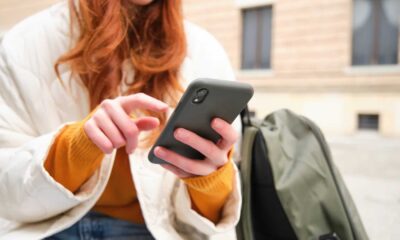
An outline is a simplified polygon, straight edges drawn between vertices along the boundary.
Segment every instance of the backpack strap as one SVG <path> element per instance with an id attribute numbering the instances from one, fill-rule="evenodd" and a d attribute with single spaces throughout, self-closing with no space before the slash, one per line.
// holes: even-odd
<path id="1" fill-rule="evenodd" d="M 242 132 L 243 134 L 244 132 L 244 128 L 248 126 L 252 126 L 251 118 L 250 114 L 251 116 L 249 109 L 247 105 L 246 106 L 245 108 L 244 108 L 240 114 L 241 116 L 241 122 L 243 127 Z"/>
<path id="2" fill-rule="evenodd" d="M 237 238 L 240 240 L 254 240 L 252 217 L 251 192 L 251 176 L 252 154 L 253 144 L 258 130 L 256 127 L 248 126 L 243 128 L 243 135 L 241 153 L 242 158 L 240 164 L 240 170 L 242 189 L 242 202 L 241 217 L 239 222 L 236 228 L 237 230 Z"/>

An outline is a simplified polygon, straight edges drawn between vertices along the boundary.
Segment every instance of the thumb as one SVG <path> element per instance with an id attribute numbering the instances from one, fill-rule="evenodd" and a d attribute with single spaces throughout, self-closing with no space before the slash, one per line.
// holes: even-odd
<path id="1" fill-rule="evenodd" d="M 152 130 L 158 127 L 160 123 L 158 118 L 152 117 L 141 117 L 137 119 L 135 119 L 136 126 L 138 127 L 139 131 L 147 131 Z"/>

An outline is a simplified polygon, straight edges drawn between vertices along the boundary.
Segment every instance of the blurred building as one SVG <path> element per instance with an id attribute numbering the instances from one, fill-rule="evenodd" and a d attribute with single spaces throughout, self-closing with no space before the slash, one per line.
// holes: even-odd
<path id="1" fill-rule="evenodd" d="M 17 0 L 19 1 L 11 0 L 0 0 L 0 39 L 4 32 L 16 23 L 24 18 L 58 1 L 56 0 Z"/>
<path id="2" fill-rule="evenodd" d="M 399 43 L 400 1 L 396 0 L 231 0 L 184 0 L 186 17 L 209 31 L 222 43 L 229 55 L 239 80 L 251 83 L 256 88 L 256 93 L 251 103 L 251 107 L 260 117 L 276 109 L 289 108 L 314 120 L 330 135 L 350 135 L 362 130 L 376 131 L 385 136 L 400 136 L 400 52 Z"/>
<path id="3" fill-rule="evenodd" d="M 256 93 L 251 103 L 251 107 L 260 117 L 276 109 L 288 108 L 309 117 L 318 123 L 326 133 L 333 135 L 347 135 L 354 134 L 361 130 L 375 131 L 385 136 L 400 137 L 400 69 L 399 26 L 400 0 L 235 0 L 183 0 L 185 14 L 188 19 L 210 31 L 224 46 L 236 71 L 239 80 L 251 83 L 256 88 Z M 0 35 L 21 19 L 57 1 L 58 0 L 0 0 Z"/>

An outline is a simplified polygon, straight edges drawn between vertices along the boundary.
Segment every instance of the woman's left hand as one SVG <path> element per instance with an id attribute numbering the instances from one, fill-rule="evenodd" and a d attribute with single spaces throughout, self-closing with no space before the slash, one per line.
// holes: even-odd
<path id="1" fill-rule="evenodd" d="M 195 133 L 185 129 L 181 128 L 176 129 L 173 136 L 179 141 L 194 148 L 205 156 L 205 160 L 200 160 L 190 159 L 176 153 L 163 147 L 157 146 L 154 151 L 155 155 L 159 158 L 171 164 L 161 164 L 164 168 L 172 172 L 180 178 L 184 178 L 209 175 L 228 162 L 228 154 L 237 140 L 238 139 L 238 135 L 232 125 L 219 118 L 216 118 L 211 121 L 211 127 L 222 137 L 216 144 L 211 141 L 201 137 Z"/>

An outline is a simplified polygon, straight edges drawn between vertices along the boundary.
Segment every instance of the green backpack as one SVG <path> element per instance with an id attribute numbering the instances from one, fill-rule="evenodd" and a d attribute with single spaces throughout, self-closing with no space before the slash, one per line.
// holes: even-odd
<path id="1" fill-rule="evenodd" d="M 334 164 L 328 146 L 320 129 L 311 121 L 288 110 L 279 110 L 270 114 L 262 121 L 251 119 L 246 109 L 242 114 L 243 132 L 240 169 L 242 179 L 243 205 L 241 219 L 237 227 L 238 239 L 247 240 L 290 240 L 294 239 L 309 240 L 367 240 L 368 238 L 356 208 L 341 176 Z"/>

